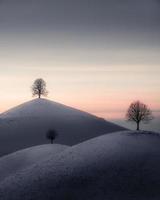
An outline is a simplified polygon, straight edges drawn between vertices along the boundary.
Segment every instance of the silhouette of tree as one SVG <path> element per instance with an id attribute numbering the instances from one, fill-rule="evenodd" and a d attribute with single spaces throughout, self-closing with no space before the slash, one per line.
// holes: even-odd
<path id="1" fill-rule="evenodd" d="M 51 142 L 52 145 L 53 143 L 53 139 L 54 141 L 57 136 L 57 132 L 55 130 L 51 129 L 52 130 L 48 130 L 46 134 L 47 140 L 48 138 Z"/>
<path id="2" fill-rule="evenodd" d="M 128 109 L 127 114 L 126 112 L 126 117 L 128 121 L 132 121 L 136 123 L 137 125 L 137 130 L 140 130 L 139 125 L 140 127 L 140 122 L 144 122 L 147 123 L 154 118 L 153 117 L 151 110 L 148 107 L 148 106 L 139 101 L 134 101 L 136 102 L 132 102 Z"/>
<path id="3" fill-rule="evenodd" d="M 46 82 L 41 78 L 37 79 L 36 79 L 33 84 L 32 87 L 32 92 L 33 96 L 39 96 L 37 97 L 41 98 L 41 95 L 46 96 L 48 95 L 48 91 L 46 89 Z"/>

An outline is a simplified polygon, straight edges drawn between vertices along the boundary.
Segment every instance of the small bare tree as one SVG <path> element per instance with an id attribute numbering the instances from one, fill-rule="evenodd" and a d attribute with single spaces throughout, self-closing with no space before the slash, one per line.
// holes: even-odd
<path id="1" fill-rule="evenodd" d="M 140 122 L 145 122 L 147 123 L 154 118 L 153 117 L 151 110 L 148 107 L 148 106 L 139 101 L 134 101 L 136 102 L 132 102 L 128 109 L 127 114 L 126 112 L 126 117 L 128 121 L 132 121 L 136 123 L 137 125 L 137 130 L 139 130 Z"/>
<path id="2" fill-rule="evenodd" d="M 41 95 L 46 96 L 47 96 L 48 92 L 46 89 L 46 82 L 41 78 L 37 79 L 36 79 L 33 84 L 32 87 L 32 92 L 33 96 L 39 96 L 37 97 L 41 98 Z"/>
<path id="3" fill-rule="evenodd" d="M 51 142 L 52 145 L 53 143 L 53 139 L 54 141 L 57 136 L 57 132 L 55 130 L 51 129 L 52 130 L 48 130 L 46 134 L 47 140 L 48 138 Z"/>

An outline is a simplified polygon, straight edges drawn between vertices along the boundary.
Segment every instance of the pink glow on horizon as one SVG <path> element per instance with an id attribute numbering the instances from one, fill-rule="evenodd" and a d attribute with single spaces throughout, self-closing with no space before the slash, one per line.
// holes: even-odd
<path id="1" fill-rule="evenodd" d="M 138 99 L 132 99 L 128 98 L 124 99 L 124 97 L 116 96 L 113 98 L 101 98 L 95 97 L 93 102 L 89 96 L 83 99 L 76 99 L 65 98 L 67 99 L 62 101 L 57 97 L 56 99 L 52 98 L 53 99 L 47 98 L 50 100 L 52 100 L 84 111 L 88 112 L 97 116 L 100 117 L 107 119 L 125 119 L 125 114 L 127 110 L 128 107 L 132 101 L 136 100 Z M 15 98 L 15 100 L 13 97 L 12 101 L 8 99 L 3 99 L 5 100 L 1 101 L 1 105 L 0 112 L 4 112 L 9 109 L 19 105 L 27 101 L 33 100 L 33 98 L 26 98 L 26 99 L 21 97 L 20 99 Z M 143 97 L 142 103 L 143 102 L 149 106 L 151 110 L 156 111 L 158 111 L 160 107 L 160 103 L 159 102 L 155 102 L 151 103 L 150 98 L 146 99 L 146 101 Z M 160 116 L 160 112 L 154 112 L 155 117 L 156 116 Z M 118 99 L 118 101 L 115 100 Z"/>

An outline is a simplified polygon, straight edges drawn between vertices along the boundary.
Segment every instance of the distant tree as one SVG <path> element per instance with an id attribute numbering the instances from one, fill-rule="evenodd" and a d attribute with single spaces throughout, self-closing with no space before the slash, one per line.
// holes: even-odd
<path id="1" fill-rule="evenodd" d="M 33 96 L 39 96 L 37 97 L 41 98 L 41 95 L 46 96 L 47 96 L 48 92 L 46 89 L 46 82 L 41 78 L 37 79 L 36 79 L 33 84 L 32 87 L 32 92 Z"/>
<path id="2" fill-rule="evenodd" d="M 47 131 L 46 135 L 47 139 L 48 139 L 52 142 L 50 143 L 53 144 L 53 139 L 54 141 L 57 136 L 57 132 L 55 130 L 51 129 Z"/>
<path id="3" fill-rule="evenodd" d="M 132 102 L 128 109 L 127 114 L 126 112 L 126 117 L 128 121 L 132 121 L 136 123 L 137 125 L 137 130 L 141 129 L 139 127 L 141 122 L 143 122 L 147 123 L 154 118 L 153 117 L 151 110 L 148 107 L 148 106 L 139 101 L 134 101 L 136 102 Z"/>

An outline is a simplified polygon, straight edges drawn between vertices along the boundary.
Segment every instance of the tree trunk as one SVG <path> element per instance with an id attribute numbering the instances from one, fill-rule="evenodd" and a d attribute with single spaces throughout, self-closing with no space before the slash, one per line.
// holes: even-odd
<path id="1" fill-rule="evenodd" d="M 39 92 L 38 97 L 41 98 L 41 94 Z"/>
<path id="2" fill-rule="evenodd" d="M 141 130 L 140 129 L 139 126 L 139 122 L 137 122 L 137 131 Z"/>
<path id="3" fill-rule="evenodd" d="M 51 144 L 53 144 L 53 139 L 51 139 Z"/>

